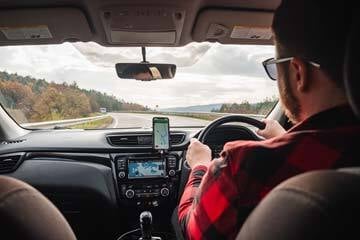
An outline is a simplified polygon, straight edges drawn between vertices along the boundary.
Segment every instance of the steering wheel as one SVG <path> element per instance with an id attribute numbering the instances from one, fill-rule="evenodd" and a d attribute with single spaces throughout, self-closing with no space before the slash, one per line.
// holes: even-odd
<path id="1" fill-rule="evenodd" d="M 241 115 L 232 115 L 228 116 L 225 116 L 217 119 L 204 128 L 199 135 L 198 140 L 203 143 L 205 143 L 208 136 L 218 127 L 226 123 L 233 122 L 239 122 L 246 123 L 250 125 L 254 126 L 260 129 L 264 129 L 266 125 L 265 123 L 256 119 Z"/>
<path id="2" fill-rule="evenodd" d="M 241 115 L 228 115 L 230 116 L 225 116 L 217 119 L 212 122 L 202 130 L 198 137 L 199 142 L 205 143 L 209 135 L 217 128 L 222 125 L 226 123 L 233 122 L 239 122 L 248 124 L 256 127 L 260 129 L 264 129 L 266 125 L 265 123 L 256 119 Z M 184 161 L 183 168 L 181 176 L 181 180 L 179 190 L 179 196 L 181 197 L 185 186 L 186 184 L 191 170 L 187 162 L 188 161 Z M 255 140 L 262 140 L 259 138 Z M 255 133 L 254 136 L 256 136 Z"/>
<path id="3" fill-rule="evenodd" d="M 226 123 L 233 122 L 240 122 L 248 124 L 257 127 L 257 128 L 262 130 L 266 127 L 265 123 L 256 119 L 241 115 L 228 115 L 230 116 L 225 116 L 217 119 L 212 122 L 201 131 L 198 137 L 198 139 L 201 143 L 205 143 L 209 135 L 217 128 L 222 125 Z M 187 162 L 188 161 L 184 161 L 184 169 L 186 169 L 190 172 L 190 168 Z M 257 139 L 255 140 L 261 140 L 259 139 L 261 138 Z"/>

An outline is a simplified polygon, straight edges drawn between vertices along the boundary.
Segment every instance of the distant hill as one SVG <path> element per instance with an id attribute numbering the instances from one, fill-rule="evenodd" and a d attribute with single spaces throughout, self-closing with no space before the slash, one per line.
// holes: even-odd
<path id="1" fill-rule="evenodd" d="M 219 111 L 223 105 L 224 104 L 210 104 L 206 105 L 198 105 L 183 107 L 179 107 L 169 108 L 159 109 L 159 111 L 168 112 L 210 112 Z"/>
<path id="2" fill-rule="evenodd" d="M 249 103 L 248 101 L 244 101 L 240 103 L 229 103 L 219 104 L 199 105 L 184 107 L 179 107 L 159 109 L 159 111 L 166 112 L 180 112 L 178 113 L 185 112 L 210 112 L 227 113 L 250 114 L 257 114 L 264 115 L 268 114 L 278 101 L 278 98 L 275 96 L 270 98 L 266 98 L 261 101 L 254 103 Z"/>
<path id="3" fill-rule="evenodd" d="M 263 100 L 259 102 L 254 103 L 250 103 L 246 101 L 244 101 L 241 103 L 223 104 L 220 109 L 215 112 L 225 113 L 229 113 L 248 114 L 256 114 L 265 115 L 269 113 L 279 100 L 275 96 L 271 98 L 266 98 Z"/>

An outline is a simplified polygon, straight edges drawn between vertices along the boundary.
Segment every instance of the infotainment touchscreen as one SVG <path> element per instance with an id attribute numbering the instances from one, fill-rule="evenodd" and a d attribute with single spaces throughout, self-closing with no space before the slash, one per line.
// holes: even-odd
<path id="1" fill-rule="evenodd" d="M 130 160 L 128 163 L 128 177 L 129 179 L 140 178 L 145 178 L 164 177 L 165 175 L 165 162 L 162 160 L 155 160 L 143 161 L 145 160 L 138 161 Z"/>

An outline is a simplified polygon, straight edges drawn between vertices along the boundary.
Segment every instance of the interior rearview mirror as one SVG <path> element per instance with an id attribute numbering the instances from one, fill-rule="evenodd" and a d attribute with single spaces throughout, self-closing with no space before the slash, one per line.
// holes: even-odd
<path id="1" fill-rule="evenodd" d="M 150 81 L 160 79 L 170 79 L 174 78 L 176 71 L 176 65 L 172 64 L 156 64 L 143 62 L 141 63 L 117 63 L 116 66 L 117 75 L 123 79 L 134 79 L 144 81 Z"/>

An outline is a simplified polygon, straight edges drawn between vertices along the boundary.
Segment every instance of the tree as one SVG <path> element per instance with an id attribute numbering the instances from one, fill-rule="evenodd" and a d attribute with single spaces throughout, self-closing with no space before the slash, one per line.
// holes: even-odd
<path id="1" fill-rule="evenodd" d="M 17 82 L 4 81 L 0 81 L 0 86 L 1 92 L 5 101 L 3 104 L 5 107 L 15 109 L 22 109 L 22 110 L 27 118 L 28 118 L 32 111 L 32 107 L 34 102 L 34 96 L 35 96 L 32 92 L 31 88 L 27 86 Z"/>
<path id="2" fill-rule="evenodd" d="M 65 102 L 62 110 L 62 114 L 64 118 L 71 118 L 84 117 L 88 116 L 91 112 L 90 100 L 89 99 L 86 95 L 86 94 L 81 92 L 80 90 L 73 88 L 67 88 L 63 93 L 65 100 Z"/>
<path id="3" fill-rule="evenodd" d="M 53 87 L 48 87 L 47 89 L 40 94 L 37 98 L 37 100 L 34 106 L 34 112 L 31 119 L 34 121 L 38 121 L 55 120 L 62 119 L 63 114 L 63 108 L 65 104 L 65 99 L 64 95 L 55 88 Z"/>

